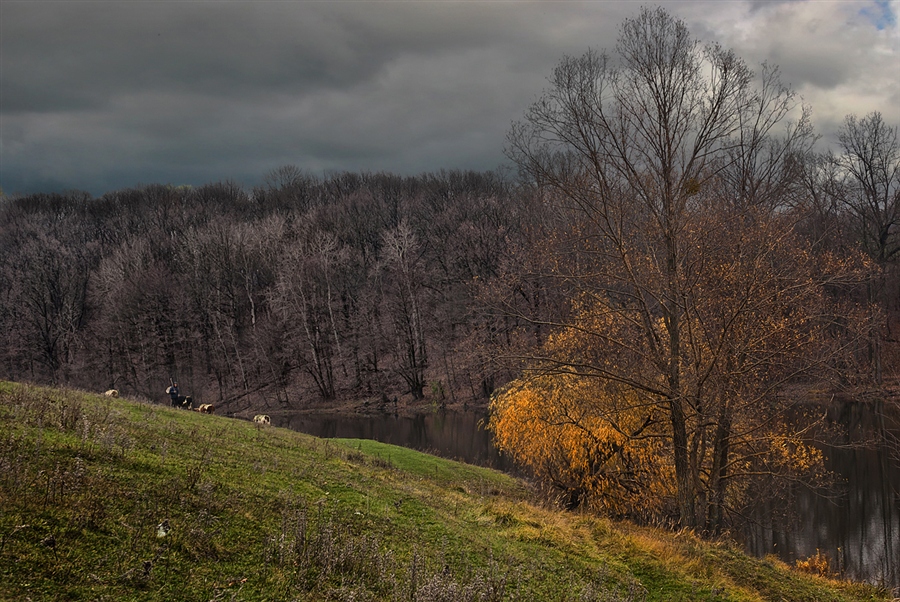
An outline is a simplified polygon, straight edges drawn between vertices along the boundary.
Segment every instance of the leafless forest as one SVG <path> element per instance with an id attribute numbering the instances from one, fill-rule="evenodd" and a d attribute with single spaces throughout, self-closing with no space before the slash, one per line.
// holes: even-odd
<path id="1" fill-rule="evenodd" d="M 82 192 L 5 196 L 0 209 L 0 377 L 98 390 L 117 388 L 124 394 L 162 401 L 171 377 L 197 400 L 223 403 L 230 412 L 250 408 L 294 408 L 350 401 L 379 405 L 397 400 L 449 404 L 478 404 L 518 373 L 497 358 L 521 356 L 523 347 L 539 345 L 555 315 L 571 311 L 570 300 L 557 279 L 541 277 L 542 241 L 571 226 L 571 219 L 528 174 L 445 172 L 408 177 L 379 173 L 345 173 L 317 178 L 289 165 L 268 173 L 263 184 L 250 190 L 228 181 L 191 188 L 152 184 L 94 197 Z M 822 155 L 805 146 L 780 149 L 779 172 L 753 174 L 756 198 L 786 216 L 814 251 L 839 255 L 862 249 L 872 262 L 867 282 L 831 292 L 856 304 L 879 309 L 868 340 L 856 350 L 855 380 L 834 384 L 855 389 L 890 388 L 897 378 L 900 283 L 900 153 L 896 130 L 875 114 L 848 118 L 833 150 Z M 526 319 L 522 307 L 530 307 L 542 320 Z"/>
<path id="2" fill-rule="evenodd" d="M 317 401 L 419 399 L 428 396 L 439 404 L 484 399 L 502 377 L 484 361 L 482 350 L 501 327 L 476 301 L 477 283 L 494 280 L 514 250 L 528 241 L 539 206 L 495 173 L 444 173 L 414 177 L 347 173 L 316 180 L 289 166 L 270 172 L 264 185 L 248 191 L 228 181 L 194 188 L 153 185 L 113 192 L 98 198 L 79 192 L 4 198 L 2 219 L 2 377 L 94 389 L 116 388 L 126 394 L 161 400 L 171 377 L 196 399 L 216 401 L 232 408 L 273 405 L 296 409 Z"/>

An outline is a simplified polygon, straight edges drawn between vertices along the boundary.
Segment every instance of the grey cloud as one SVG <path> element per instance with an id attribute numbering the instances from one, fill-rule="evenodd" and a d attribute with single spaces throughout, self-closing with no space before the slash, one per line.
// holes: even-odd
<path id="1" fill-rule="evenodd" d="M 50 21 L 32 29 L 27 27 L 11 29 L 17 18 L 15 11 L 35 10 L 32 4 L 15 4 L 12 16 L 7 9 L 4 16 L 9 28 L 4 33 L 4 79 L 16 83 L 3 98 L 5 111 L 66 108 L 73 99 L 92 100 L 91 106 L 102 107 L 116 94 L 164 89 L 185 93 L 202 93 L 219 96 L 245 96 L 272 90 L 296 91 L 313 87 L 341 85 L 371 71 L 381 56 L 356 54 L 342 46 L 339 34 L 324 40 L 325 25 L 314 19 L 293 13 L 286 15 L 268 14 L 268 19 L 254 18 L 254 13 L 242 16 L 239 5 L 226 4 L 222 9 L 208 3 L 174 5 L 167 3 L 139 3 L 136 8 L 126 3 L 97 3 L 79 11 L 65 3 Z M 36 104 L 33 97 L 42 95 L 45 102 Z M 60 92 L 48 94 L 52 86 Z"/>
<path id="2" fill-rule="evenodd" d="M 448 168 L 491 169 L 504 162 L 505 131 L 539 93 L 561 55 L 614 48 L 619 23 L 638 9 L 633 3 L 476 2 L 59 2 L 2 0 L 0 26 L 0 185 L 7 192 L 76 187 L 98 192 L 141 182 L 201 183 L 230 178 L 252 186 L 271 168 L 290 163 L 309 170 L 380 170 L 409 173 Z M 778 63 L 795 83 L 833 88 L 858 76 L 858 58 L 838 41 L 820 50 L 790 28 L 810 21 L 765 22 L 766 29 L 742 32 L 730 29 L 735 22 L 760 23 L 777 5 L 766 3 L 671 2 L 665 8 L 686 19 L 694 34 L 733 46 L 751 62 L 767 58 Z"/>
<path id="3" fill-rule="evenodd" d="M 321 88 L 343 88 L 377 76 L 386 65 L 402 54 L 432 55 L 494 43 L 492 38 L 503 36 L 503 21 L 496 10 L 454 11 L 439 3 L 411 10 L 405 5 L 375 6 L 363 3 L 79 3 L 52 3 L 53 11 L 45 10 L 50 3 L 12 3 L 4 11 L 4 79 L 12 83 L 4 99 L 4 111 L 67 108 L 70 103 L 104 105 L 110 95 L 123 91 L 154 90 L 162 87 L 183 92 L 243 97 L 271 93 L 303 93 Z M 58 89 L 58 94 L 46 94 L 51 85 Z"/>
<path id="4" fill-rule="evenodd" d="M 5 139 L 7 149 L 23 148 L 4 167 L 4 186 L 35 157 L 81 152 L 96 160 L 66 175 L 71 178 L 101 177 L 98 163 L 111 157 L 142 167 L 203 162 L 234 166 L 241 153 L 269 154 L 273 165 L 297 159 L 338 168 L 426 169 L 440 166 L 440 144 L 431 144 L 431 164 L 422 163 L 422 152 L 404 150 L 456 132 L 496 113 L 483 104 L 492 83 L 504 80 L 477 67 L 486 62 L 477 53 L 500 43 L 515 47 L 530 33 L 507 12 L 486 6 L 474 11 L 437 3 L 411 12 L 408 5 L 371 6 L 359 4 L 266 4 L 262 5 L 190 3 L 91 4 L 70 3 L 51 13 L 43 3 L 17 4 L 4 11 L 2 108 L 6 121 L 28 129 L 15 146 Z M 78 144 L 48 141 L 35 134 L 33 113 L 51 114 L 61 142 L 78 137 Z M 501 136 L 491 153 L 472 153 L 500 160 Z M 457 61 L 447 70 L 457 53 L 466 53 L 471 67 Z M 468 118 L 470 123 L 445 123 L 449 118 Z M 410 156 L 421 159 L 414 167 L 409 165 Z M 513 53 L 513 62 L 530 53 Z M 58 163 L 61 174 L 71 168 Z"/>

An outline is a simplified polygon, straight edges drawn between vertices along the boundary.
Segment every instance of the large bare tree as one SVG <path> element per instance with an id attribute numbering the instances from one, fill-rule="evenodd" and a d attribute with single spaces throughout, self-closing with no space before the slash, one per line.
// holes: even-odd
<path id="1" fill-rule="evenodd" d="M 784 384 L 826 364 L 829 356 L 841 348 L 830 334 L 825 280 L 835 285 L 851 280 L 846 263 L 815 261 L 794 233 L 789 209 L 802 191 L 791 183 L 799 172 L 794 166 L 813 142 L 808 113 L 778 79 L 777 70 L 764 66 L 756 75 L 732 52 L 714 44 L 703 46 L 691 36 L 685 25 L 663 9 L 645 9 L 622 25 L 614 56 L 589 51 L 581 57 L 565 57 L 550 77 L 550 86 L 510 131 L 508 153 L 568 222 L 540 251 L 544 256 L 542 277 L 551 276 L 572 300 L 568 316 L 530 316 L 551 326 L 553 333 L 529 362 L 537 373 L 594 379 L 609 398 L 629 399 L 628 412 L 640 412 L 642 418 L 630 429 L 618 424 L 618 403 L 597 410 L 613 432 L 635 438 L 664 438 L 673 470 L 675 507 L 680 525 L 719 530 L 727 491 L 741 472 L 764 470 L 750 459 L 769 457 L 768 471 L 779 461 L 769 453 L 785 435 L 780 430 L 787 405 L 778 402 Z M 515 412 L 514 398 L 497 407 Z M 528 308 L 509 306 L 524 316 Z"/>

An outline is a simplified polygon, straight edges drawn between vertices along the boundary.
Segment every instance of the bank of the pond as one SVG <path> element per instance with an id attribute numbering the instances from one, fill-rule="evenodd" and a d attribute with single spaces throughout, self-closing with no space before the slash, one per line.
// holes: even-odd
<path id="1" fill-rule="evenodd" d="M 341 438 L 370 439 L 429 453 L 453 460 L 457 460 L 518 475 L 519 470 L 509 457 L 500 453 L 494 445 L 491 434 L 485 428 L 488 417 L 488 410 L 468 411 L 433 410 L 420 412 L 393 413 L 385 412 L 351 412 L 311 411 L 276 414 L 272 416 L 273 424 L 323 438 Z"/>
<path id="2" fill-rule="evenodd" d="M 850 438 L 825 447 L 827 468 L 837 476 L 833 490 L 825 492 L 796 487 L 789 507 L 785 500 L 772 500 L 758 507 L 739 535 L 748 551 L 759 557 L 772 554 L 791 564 L 817 554 L 827 557 L 833 569 L 847 578 L 900 588 L 900 468 L 885 450 L 872 445 L 858 445 L 872 424 L 871 409 L 866 404 L 848 403 L 832 408 L 833 419 Z M 274 424 L 319 437 L 369 439 L 436 454 L 448 458 L 519 474 L 517 467 L 494 447 L 490 433 L 483 428 L 488 416 L 486 410 L 464 412 L 435 410 L 416 412 L 375 412 L 314 410 L 273 415 Z"/>
<path id="3" fill-rule="evenodd" d="M 442 600 L 789 600 L 802 601 L 887 600 L 886 591 L 805 575 L 772 558 L 755 560 L 730 546 L 548 509 L 535 502 L 522 482 L 502 473 L 368 440 L 323 440 L 286 429 L 91 394 L 0 383 L 0 600 Z"/>

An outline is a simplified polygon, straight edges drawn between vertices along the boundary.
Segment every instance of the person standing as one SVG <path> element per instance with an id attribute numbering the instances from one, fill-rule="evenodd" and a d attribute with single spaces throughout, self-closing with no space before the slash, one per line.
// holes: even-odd
<path id="1" fill-rule="evenodd" d="M 178 383 L 173 381 L 170 387 L 166 391 L 169 395 L 171 399 L 172 406 L 177 408 L 180 404 Z"/>

